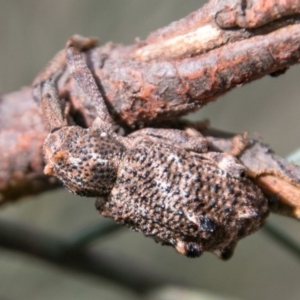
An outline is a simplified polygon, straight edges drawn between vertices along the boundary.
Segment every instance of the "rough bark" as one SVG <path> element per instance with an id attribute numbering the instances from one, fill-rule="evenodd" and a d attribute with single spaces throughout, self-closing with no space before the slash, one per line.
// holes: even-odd
<path id="1" fill-rule="evenodd" d="M 115 45 L 110 43 L 86 52 L 86 59 L 97 80 L 98 85 L 110 111 L 126 132 L 142 127 L 162 123 L 168 120 L 175 120 L 179 117 L 196 110 L 233 88 L 260 78 L 268 74 L 276 75 L 300 60 L 300 1 L 262 1 L 212 0 L 207 5 L 184 18 L 150 34 L 145 41 L 138 41 L 130 46 Z M 55 179 L 43 175 L 42 143 L 47 133 L 38 104 L 33 99 L 32 88 L 28 87 L 0 98 L 0 204 L 61 186 Z M 248 141 L 250 146 L 242 153 L 241 160 L 249 169 L 249 175 L 271 198 L 275 196 L 281 200 L 276 210 L 299 218 L 300 197 L 299 168 L 272 154 L 270 150 L 258 141 Z M 95 116 L 90 104 L 83 101 L 77 86 L 65 66 L 65 51 L 61 50 L 52 63 L 53 69 L 63 68 L 64 74 L 59 83 L 59 92 L 63 98 L 71 103 L 72 108 L 70 113 L 75 122 L 83 126 L 89 126 Z M 220 150 L 225 151 L 231 147 L 234 139 L 224 133 L 216 138 L 213 131 L 206 131 L 213 144 L 218 143 Z M 48 77 L 49 73 L 42 72 L 40 76 Z"/>

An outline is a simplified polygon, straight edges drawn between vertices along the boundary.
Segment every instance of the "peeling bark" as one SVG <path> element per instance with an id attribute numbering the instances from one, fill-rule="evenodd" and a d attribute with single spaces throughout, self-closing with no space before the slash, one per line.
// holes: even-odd
<path id="1" fill-rule="evenodd" d="M 137 41 L 134 45 L 128 46 L 109 44 L 85 52 L 87 63 L 97 79 L 97 83 L 111 113 L 126 132 L 154 124 L 161 124 L 171 120 L 176 123 L 178 118 L 207 104 L 233 88 L 260 78 L 268 74 L 277 73 L 300 61 L 300 8 L 299 1 L 270 1 L 211 0 L 207 5 L 184 18 L 152 33 L 143 41 Z M 32 98 L 39 99 L 38 89 L 28 88 L 0 97 L 0 204 L 29 195 L 39 193 L 61 185 L 54 179 L 43 175 L 42 144 L 47 133 L 42 117 L 40 107 Z M 274 210 L 298 218 L 300 205 L 299 168 L 272 154 L 270 150 L 257 141 L 249 141 L 250 145 L 240 158 L 249 169 L 249 175 L 264 191 L 271 198 L 275 196 L 281 201 Z M 59 82 L 59 95 L 71 104 L 70 115 L 75 123 L 88 127 L 96 116 L 90 104 L 85 102 L 67 68 L 65 51 L 61 50 L 52 63 L 53 70 L 62 70 L 64 74 Z M 212 131 L 206 131 L 206 135 L 211 137 L 212 144 L 218 143 L 221 151 L 225 151 L 230 143 L 225 132 L 217 141 Z M 45 78 L 52 74 L 42 72 L 38 78 Z"/>

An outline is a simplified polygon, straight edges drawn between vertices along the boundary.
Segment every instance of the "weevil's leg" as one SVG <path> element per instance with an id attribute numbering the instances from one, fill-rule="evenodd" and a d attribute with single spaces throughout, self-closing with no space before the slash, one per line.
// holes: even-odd
<path id="1" fill-rule="evenodd" d="M 110 115 L 103 98 L 96 83 L 92 73 L 87 66 L 83 56 L 77 44 L 77 39 L 71 38 L 67 43 L 67 60 L 68 66 L 78 85 L 89 102 L 93 104 L 97 112 L 98 116 L 93 125 L 95 127 L 100 127 L 106 130 L 112 130 L 112 125 L 115 123 Z"/>
<path id="2" fill-rule="evenodd" d="M 201 157 L 209 161 L 213 164 L 217 166 L 219 168 L 225 171 L 233 177 L 238 178 L 242 178 L 246 176 L 247 169 L 244 165 L 239 162 L 237 158 L 232 155 L 227 153 L 217 152 L 209 152 L 205 153 L 202 153 L 198 155 Z"/>
<path id="3" fill-rule="evenodd" d="M 200 154 L 201 157 L 210 161 L 214 164 L 221 169 L 225 171 L 234 177 L 239 178 L 245 177 L 247 172 L 247 168 L 242 164 L 238 161 L 237 157 L 247 148 L 249 144 L 249 140 L 247 138 L 247 133 L 241 135 L 236 135 L 233 140 L 233 145 L 231 150 L 229 153 L 223 152 L 213 152 L 213 151 L 205 153 Z"/>
<path id="4" fill-rule="evenodd" d="M 33 85 L 32 83 L 33 89 L 33 96 L 35 101 L 39 103 L 41 101 L 42 95 L 42 84 L 49 79 L 54 77 L 58 77 L 57 75 L 58 73 L 62 74 L 64 71 L 66 67 L 66 52 L 64 48 L 63 50 L 59 51 L 55 56 L 47 65 L 38 75 L 34 80 Z"/>
<path id="5" fill-rule="evenodd" d="M 55 130 L 59 129 L 64 126 L 67 126 L 66 118 L 62 111 L 62 106 L 60 102 L 56 86 L 56 82 L 54 78 L 50 78 L 42 83 L 41 87 L 42 109 L 45 120 L 48 125 L 51 132 Z"/>
<path id="6" fill-rule="evenodd" d="M 67 44 L 67 48 L 69 43 L 72 43 L 74 47 L 83 52 L 91 49 L 97 46 L 98 44 L 98 39 L 95 37 L 86 37 L 79 35 L 74 35 L 68 40 Z"/>
<path id="7" fill-rule="evenodd" d="M 67 65 L 66 58 L 66 48 L 57 53 L 54 57 L 47 65 L 38 75 L 34 80 L 32 85 L 33 87 L 33 96 L 36 102 L 40 102 L 41 98 L 41 83 L 51 78 L 56 77 L 58 73 L 63 74 L 65 70 Z M 86 38 L 76 35 L 72 37 L 77 48 L 81 50 L 81 51 L 85 51 L 96 46 L 97 44 L 97 39 L 89 37 L 90 38 Z"/>
<path id="8" fill-rule="evenodd" d="M 234 252 L 235 248 L 238 242 L 234 241 L 232 242 L 224 248 L 222 249 L 213 251 L 219 258 L 223 260 L 227 260 L 231 258 Z"/>
<path id="9" fill-rule="evenodd" d="M 248 133 L 246 132 L 242 133 L 244 134 L 239 134 L 233 137 L 232 142 L 232 148 L 229 153 L 234 156 L 237 157 L 238 157 L 248 148 L 249 144 L 251 144 L 250 140 L 247 137 Z"/>
<path id="10" fill-rule="evenodd" d="M 173 129 L 166 129 L 146 128 L 137 131 L 127 136 L 128 146 L 132 148 L 139 143 L 145 139 L 160 143 L 164 143 L 190 151 L 197 152 L 202 159 L 210 161 L 210 162 L 228 173 L 232 176 L 238 178 L 245 177 L 247 168 L 239 162 L 237 158 L 232 155 L 228 153 L 218 152 L 212 152 L 208 151 L 208 143 L 207 139 L 200 134 L 197 130 L 190 128 L 186 129 L 185 131 Z"/>
<path id="11" fill-rule="evenodd" d="M 208 147 L 208 143 L 206 138 L 202 136 L 199 132 L 190 128 L 185 131 L 181 130 L 173 129 L 163 129 L 149 128 L 145 128 L 134 132 L 127 137 L 131 138 L 135 138 L 134 143 L 136 144 L 142 139 L 146 136 L 153 141 L 161 142 L 165 143 L 185 149 L 191 151 L 202 153 L 207 151 Z"/>
<path id="12" fill-rule="evenodd" d="M 202 245 L 200 244 L 195 243 L 191 242 L 185 242 L 181 240 L 177 239 L 176 244 L 174 246 L 177 251 L 182 254 L 187 256 L 188 257 L 193 258 L 201 256 L 201 255 L 203 252 Z"/>

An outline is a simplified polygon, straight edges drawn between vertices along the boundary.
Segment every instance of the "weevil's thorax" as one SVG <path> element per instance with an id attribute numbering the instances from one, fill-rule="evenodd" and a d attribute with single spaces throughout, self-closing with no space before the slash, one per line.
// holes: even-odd
<path id="1" fill-rule="evenodd" d="M 123 144 L 118 141 L 113 134 L 108 134 L 94 128 L 84 129 L 77 126 L 68 126 L 60 129 L 48 135 L 45 141 L 43 149 L 46 163 L 45 172 L 47 174 L 57 176 L 71 192 L 83 196 L 93 197 L 98 196 L 105 196 L 111 191 L 116 179 L 118 166 L 126 150 Z"/>

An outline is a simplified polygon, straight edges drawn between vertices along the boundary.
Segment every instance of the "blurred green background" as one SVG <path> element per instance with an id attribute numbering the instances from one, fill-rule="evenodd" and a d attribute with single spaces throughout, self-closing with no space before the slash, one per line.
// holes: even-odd
<path id="1" fill-rule="evenodd" d="M 42 0 L 0 0 L 0 93 L 4 94 L 18 89 L 23 86 L 30 85 L 34 77 L 65 43 L 68 37 L 76 33 L 88 36 L 97 36 L 102 44 L 108 41 L 127 44 L 133 43 L 135 37 L 145 38 L 147 34 L 156 29 L 178 19 L 199 8 L 206 1 L 178 0 L 166 1 L 150 0 L 87 0 L 83 1 L 71 0 L 50 1 Z M 143 261 L 165 274 L 174 275 L 193 284 L 201 294 L 195 295 L 193 299 L 210 299 L 203 291 L 218 294 L 221 299 L 300 299 L 300 267 L 299 260 L 269 238 L 261 231 L 239 243 L 234 257 L 229 262 L 222 262 L 213 255 L 205 253 L 200 259 L 192 260 L 179 255 L 170 247 L 162 247 L 141 235 L 125 229 L 119 233 L 96 243 L 93 247 L 100 247 L 125 259 L 130 258 L 138 264 Z M 246 131 L 257 133 L 279 154 L 285 156 L 297 149 L 300 143 L 299 119 L 300 105 L 299 97 L 300 93 L 300 66 L 291 68 L 285 75 L 275 78 L 268 77 L 243 87 L 237 89 L 191 116 L 194 120 L 210 119 L 213 127 L 236 132 Z M 60 270 L 48 264 L 23 256 L 0 249 L 0 299 L 92 299 L 139 299 L 136 295 L 105 280 L 97 279 L 88 276 Z M 20 221 L 65 237 L 86 225 L 100 222 L 103 218 L 99 216 L 94 208 L 94 200 L 76 197 L 63 190 L 59 190 L 37 197 L 24 199 L 16 204 L 3 206 L 0 211 L 0 218 Z M 274 216 L 270 218 L 283 228 L 300 243 L 299 223 L 283 217 Z M 167 299 L 188 299 L 188 293 L 171 290 Z M 150 299 L 160 299 L 157 294 Z"/>

